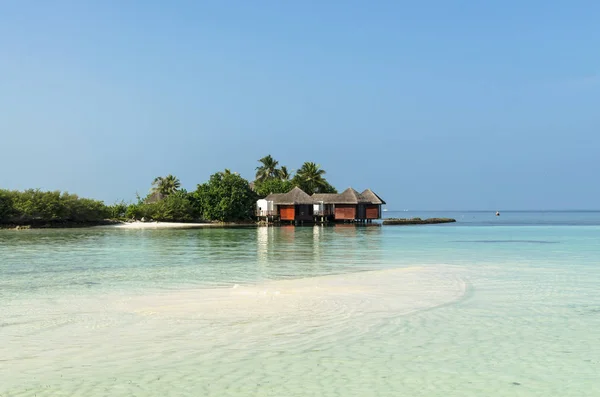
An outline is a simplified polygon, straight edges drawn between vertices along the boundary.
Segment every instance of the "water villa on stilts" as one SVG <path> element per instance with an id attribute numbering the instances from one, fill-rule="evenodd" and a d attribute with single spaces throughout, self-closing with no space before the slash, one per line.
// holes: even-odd
<path id="1" fill-rule="evenodd" d="M 350 187 L 340 194 L 316 193 L 310 196 L 297 186 L 287 193 L 277 194 L 271 194 L 265 198 L 257 201 L 256 215 L 259 221 L 270 223 L 290 223 L 294 224 L 340 222 L 372 223 L 373 219 L 381 219 L 381 206 L 386 203 L 369 188 L 361 193 Z"/>

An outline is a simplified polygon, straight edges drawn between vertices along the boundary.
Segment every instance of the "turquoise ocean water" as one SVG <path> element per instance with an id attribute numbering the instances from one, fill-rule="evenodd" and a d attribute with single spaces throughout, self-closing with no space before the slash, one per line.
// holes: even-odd
<path id="1" fill-rule="evenodd" d="M 600 212 L 503 212 L 499 218 L 488 212 L 388 212 L 385 216 L 414 217 L 452 216 L 458 220 L 457 224 L 422 226 L 336 226 L 171 230 L 122 230 L 110 228 L 59 230 L 0 231 L 0 396 L 148 396 L 152 395 L 251 396 L 600 396 Z"/>

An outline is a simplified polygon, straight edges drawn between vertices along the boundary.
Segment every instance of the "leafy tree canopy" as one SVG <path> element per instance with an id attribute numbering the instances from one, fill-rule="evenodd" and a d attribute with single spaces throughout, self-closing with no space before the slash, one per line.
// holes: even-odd
<path id="1" fill-rule="evenodd" d="M 261 197 L 265 197 L 272 193 L 286 193 L 293 189 L 295 185 L 291 182 L 293 181 L 278 179 L 268 179 L 261 182 L 255 182 L 254 189 L 257 195 Z"/>
<path id="2" fill-rule="evenodd" d="M 198 185 L 197 189 L 193 194 L 194 205 L 203 218 L 207 220 L 213 220 L 227 222 L 252 219 L 257 195 L 250 187 L 248 181 L 236 173 L 226 172 L 219 172 L 212 175 L 207 183 Z"/>
<path id="3" fill-rule="evenodd" d="M 193 221 L 199 218 L 198 212 L 193 204 L 191 195 L 184 190 L 180 190 L 158 201 L 152 202 L 138 202 L 127 207 L 125 217 L 131 219 L 140 219 L 145 218 L 149 220 L 172 222 L 188 222 Z"/>
<path id="4" fill-rule="evenodd" d="M 102 201 L 80 198 L 76 195 L 58 191 L 42 191 L 38 189 L 30 189 L 25 191 L 18 191 L 0 190 L 0 223 L 9 224 L 37 224 L 71 222 L 80 223 L 101 221 L 109 217 L 107 208 Z"/>

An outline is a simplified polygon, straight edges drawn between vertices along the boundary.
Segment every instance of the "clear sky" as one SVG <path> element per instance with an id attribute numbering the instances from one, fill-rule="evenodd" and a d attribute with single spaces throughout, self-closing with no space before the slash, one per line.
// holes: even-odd
<path id="1" fill-rule="evenodd" d="M 12 189 L 59 189 L 110 202 L 146 194 L 155 175 L 175 174 L 189 191 L 217 171 L 228 168 L 251 180 L 259 158 L 269 153 L 292 170 L 307 160 L 322 164 L 329 181 L 341 191 L 350 185 L 360 190 L 369 187 L 386 199 L 391 209 L 600 209 L 600 1 L 351 1 L 116 1 L 9 1 L 0 4 L 0 187 Z"/>

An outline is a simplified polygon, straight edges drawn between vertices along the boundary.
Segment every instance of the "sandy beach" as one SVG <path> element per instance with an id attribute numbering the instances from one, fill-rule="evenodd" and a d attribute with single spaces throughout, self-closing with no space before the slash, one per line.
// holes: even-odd
<path id="1" fill-rule="evenodd" d="M 126 222 L 114 224 L 115 225 L 101 226 L 102 227 L 106 227 L 124 229 L 184 229 L 195 228 L 212 227 L 216 227 L 223 226 L 223 224 L 213 223 L 189 223 L 167 222 Z"/>

